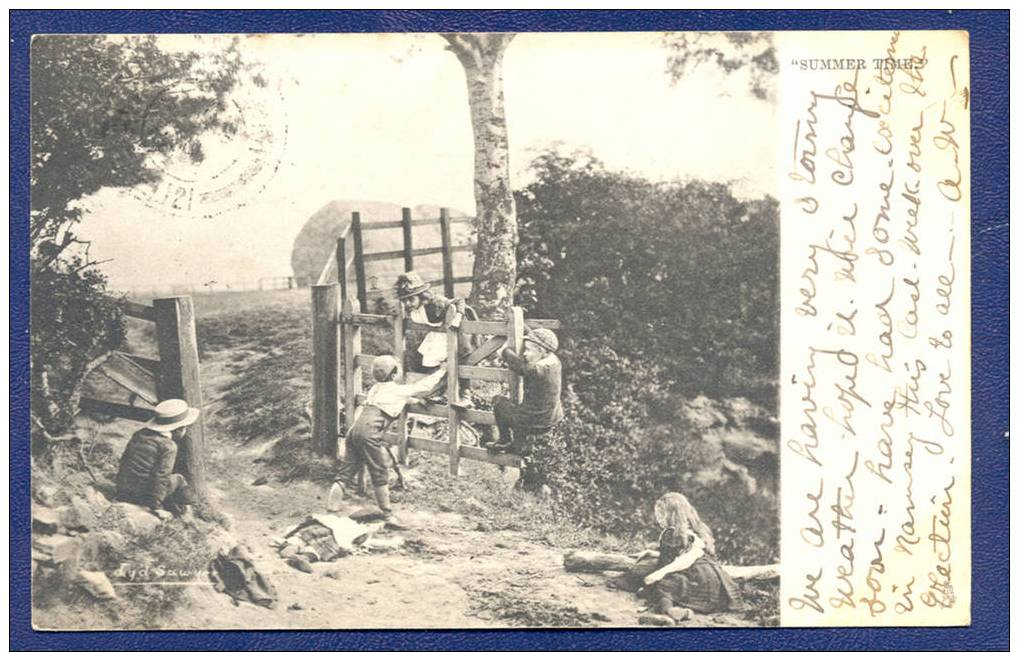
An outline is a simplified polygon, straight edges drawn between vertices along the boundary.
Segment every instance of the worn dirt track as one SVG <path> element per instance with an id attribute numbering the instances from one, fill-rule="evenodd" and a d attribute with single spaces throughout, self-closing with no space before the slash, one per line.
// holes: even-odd
<path id="1" fill-rule="evenodd" d="M 313 563 L 314 573 L 306 574 L 285 564 L 270 543 L 309 514 L 323 510 L 327 488 L 304 481 L 252 485 L 263 472 L 256 460 L 266 451 L 267 441 L 242 446 L 221 436 L 225 417 L 217 411 L 217 398 L 234 378 L 229 358 L 238 352 L 221 351 L 202 361 L 207 406 L 209 475 L 213 500 L 231 519 L 231 538 L 247 546 L 261 571 L 268 576 L 280 595 L 275 610 L 244 603 L 236 604 L 210 587 L 192 587 L 189 592 L 193 604 L 178 609 L 163 626 L 175 629 L 262 629 L 471 628 L 547 626 L 580 627 L 634 627 L 644 606 L 634 595 L 606 588 L 604 577 L 566 573 L 561 566 L 565 550 L 536 544 L 513 530 L 482 531 L 469 516 L 434 510 L 434 506 L 401 502 L 398 514 L 413 529 L 401 535 L 409 542 L 401 550 L 355 554 L 329 563 Z M 734 614 L 696 617 L 685 626 L 754 626 Z M 362 498 L 351 501 L 351 509 L 369 504 Z"/>

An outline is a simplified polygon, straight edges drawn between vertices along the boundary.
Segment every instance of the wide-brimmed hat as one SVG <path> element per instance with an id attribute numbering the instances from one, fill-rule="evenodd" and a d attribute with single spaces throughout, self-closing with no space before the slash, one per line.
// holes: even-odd
<path id="1" fill-rule="evenodd" d="M 413 270 L 400 275 L 395 282 L 395 290 L 399 299 L 406 298 L 420 294 L 429 290 L 431 286 L 422 280 L 419 274 Z"/>
<path id="2" fill-rule="evenodd" d="M 169 432 L 194 423 L 200 413 L 199 409 L 191 407 L 183 399 L 170 399 L 161 402 L 154 407 L 154 417 L 144 424 L 145 428 L 159 432 Z"/>
<path id="3" fill-rule="evenodd" d="M 554 353 L 558 350 L 559 344 L 558 339 L 554 332 L 545 328 L 537 328 L 524 335 L 524 341 L 530 341 L 543 348 L 549 352 Z"/>

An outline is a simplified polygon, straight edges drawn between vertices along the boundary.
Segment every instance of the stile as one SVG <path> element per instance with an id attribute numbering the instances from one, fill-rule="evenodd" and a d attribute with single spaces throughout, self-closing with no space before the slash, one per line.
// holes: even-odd
<path id="1" fill-rule="evenodd" d="M 343 345 L 344 391 L 343 410 L 345 431 L 353 425 L 356 408 L 356 396 L 362 392 L 362 382 L 361 369 L 356 359 L 361 354 L 361 326 L 351 323 L 346 318 L 360 311 L 360 305 L 356 298 L 348 298 L 343 303 L 343 319 L 341 319 L 341 336 Z"/>
<path id="2" fill-rule="evenodd" d="M 413 253 L 412 230 L 412 216 L 410 208 L 404 207 L 402 210 L 402 220 L 404 247 L 404 263 L 406 272 L 413 270 Z"/>
<path id="3" fill-rule="evenodd" d="M 441 236 L 443 275 L 443 284 L 446 298 L 454 298 L 453 264 L 452 257 L 449 211 L 446 207 L 440 210 L 440 224 Z"/>
<path id="4" fill-rule="evenodd" d="M 190 296 L 175 297 L 155 299 L 153 305 L 160 364 L 156 384 L 157 395 L 160 400 L 175 398 L 184 399 L 191 406 L 203 409 L 194 307 Z M 198 419 L 189 427 L 187 436 L 180 442 L 175 471 L 184 474 L 197 497 L 205 497 L 205 443 L 204 414 L 200 413 Z"/>
<path id="5" fill-rule="evenodd" d="M 459 339 L 459 325 L 450 325 L 447 334 L 447 384 L 449 456 L 449 466 L 450 474 L 455 477 L 459 475 L 460 443 L 459 425 L 460 421 L 460 410 L 455 406 L 459 401 L 459 376 L 458 367 Z"/>
<path id="6" fill-rule="evenodd" d="M 365 306 L 367 305 L 367 295 L 365 265 L 363 246 L 362 225 L 360 213 L 356 211 L 352 213 L 352 233 L 354 252 L 354 269 L 358 301 Z"/>
<path id="7" fill-rule="evenodd" d="M 337 456 L 339 414 L 338 409 L 338 361 L 336 320 L 338 301 L 338 288 L 336 284 L 312 286 L 313 382 L 313 399 L 312 424 L 314 448 L 323 455 Z"/>
<path id="8" fill-rule="evenodd" d="M 346 232 L 337 239 L 335 258 L 337 270 L 337 281 L 339 285 L 340 293 L 340 301 L 345 301 L 348 295 L 347 284 L 348 280 L 347 275 L 348 262 L 347 255 L 347 241 Z"/>
<path id="9" fill-rule="evenodd" d="M 398 378 L 401 383 L 405 382 L 406 377 L 405 364 L 406 354 L 404 350 L 405 343 L 404 322 L 404 310 L 402 302 L 397 302 L 393 324 L 393 351 L 398 360 L 399 365 Z M 407 411 L 404 411 L 398 419 L 397 428 L 401 438 L 397 458 L 399 463 L 406 465 L 408 457 Z"/>
<path id="10" fill-rule="evenodd" d="M 522 353 L 524 332 L 524 320 L 522 307 L 511 307 L 507 321 L 507 345 L 514 351 L 518 353 Z M 514 403 L 519 403 L 522 395 L 522 380 L 514 374 L 512 379 L 509 384 L 509 398 Z"/>

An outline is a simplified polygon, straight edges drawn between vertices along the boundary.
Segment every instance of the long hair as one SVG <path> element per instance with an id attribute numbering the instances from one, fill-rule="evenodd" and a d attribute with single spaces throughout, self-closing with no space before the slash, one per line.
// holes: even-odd
<path id="1" fill-rule="evenodd" d="M 655 517 L 658 525 L 665 531 L 671 530 L 673 535 L 684 547 L 688 544 L 691 532 L 695 534 L 704 542 L 706 552 L 711 555 L 715 555 L 715 542 L 710 529 L 700 518 L 696 510 L 682 493 L 670 492 L 659 498 L 654 507 Z"/>

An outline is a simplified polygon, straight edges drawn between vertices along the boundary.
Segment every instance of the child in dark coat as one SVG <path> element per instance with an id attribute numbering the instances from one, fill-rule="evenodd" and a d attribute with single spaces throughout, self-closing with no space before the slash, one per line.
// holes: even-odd
<path id="1" fill-rule="evenodd" d="M 564 417 L 561 400 L 562 378 L 562 365 L 555 353 L 558 348 L 558 338 L 551 330 L 540 328 L 526 331 L 524 338 L 524 350 L 519 354 L 507 347 L 502 350 L 502 357 L 508 367 L 523 378 L 523 398 L 519 404 L 500 396 L 493 401 L 493 412 L 500 437 L 497 441 L 485 442 L 486 446 L 496 451 L 509 450 L 526 456 L 533 434 L 550 430 Z"/>

